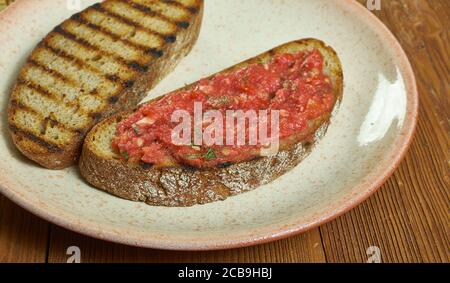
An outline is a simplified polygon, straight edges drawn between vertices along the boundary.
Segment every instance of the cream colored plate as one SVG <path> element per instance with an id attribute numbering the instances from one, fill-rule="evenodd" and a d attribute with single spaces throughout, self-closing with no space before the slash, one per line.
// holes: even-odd
<path id="1" fill-rule="evenodd" d="M 393 171 L 406 151 L 415 128 L 417 111 L 417 94 L 414 77 L 408 61 L 401 48 L 389 31 L 365 8 L 354 1 L 334 0 L 206 0 L 205 18 L 199 41 L 192 52 L 173 73 L 151 92 L 152 97 L 172 90 L 286 42 L 300 38 L 313 37 L 324 40 L 336 50 L 343 63 L 345 82 L 344 100 L 325 137 L 310 156 L 292 171 L 270 184 L 253 191 L 221 202 L 189 208 L 175 208 L 153 207 L 120 199 L 90 187 L 80 177 L 76 168 L 59 171 L 50 171 L 39 167 L 23 158 L 11 144 L 6 123 L 6 108 L 10 89 L 23 62 L 36 43 L 57 24 L 74 12 L 67 9 L 65 0 L 19 0 L 0 15 L 0 109 L 1 113 L 0 166 L 0 185 L 2 193 L 30 211 L 54 223 L 90 236 L 132 245 L 165 249 L 200 250 L 236 247 L 264 242 L 301 232 L 323 223 L 347 211 L 365 199 L 379 187 Z M 96 1 L 84 0 L 83 7 Z"/>

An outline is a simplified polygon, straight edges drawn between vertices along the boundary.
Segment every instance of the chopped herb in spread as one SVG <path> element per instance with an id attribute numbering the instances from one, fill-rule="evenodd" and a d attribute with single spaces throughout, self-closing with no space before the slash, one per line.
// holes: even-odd
<path id="1" fill-rule="evenodd" d="M 204 154 L 204 158 L 207 160 L 210 160 L 216 158 L 216 155 L 214 150 L 213 149 L 209 149 L 205 155 Z"/>
<path id="2" fill-rule="evenodd" d="M 140 133 L 140 129 L 139 128 L 135 123 L 134 125 L 133 123 L 132 128 L 135 133 L 135 134 L 139 135 Z"/>

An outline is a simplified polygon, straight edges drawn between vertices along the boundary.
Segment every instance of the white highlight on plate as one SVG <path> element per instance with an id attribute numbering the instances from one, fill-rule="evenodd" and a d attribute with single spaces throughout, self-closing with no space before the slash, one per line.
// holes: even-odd
<path id="1" fill-rule="evenodd" d="M 390 82 L 382 73 L 378 74 L 378 86 L 368 113 L 365 118 L 357 138 L 359 145 L 364 146 L 382 139 L 386 134 L 395 119 L 398 120 L 397 127 L 402 128 L 406 112 L 406 91 L 403 79 L 399 69 L 397 67 L 396 81 Z"/>

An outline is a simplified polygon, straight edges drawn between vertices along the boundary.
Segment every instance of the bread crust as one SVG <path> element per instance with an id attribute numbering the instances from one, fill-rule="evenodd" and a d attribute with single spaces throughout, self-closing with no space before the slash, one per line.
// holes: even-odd
<path id="1" fill-rule="evenodd" d="M 314 39 L 303 39 L 285 44 L 223 71 L 226 72 L 245 67 L 247 65 L 268 60 L 278 53 L 298 51 L 316 48 L 325 56 L 325 71 L 330 77 L 333 83 L 333 89 L 335 96 L 335 105 L 333 111 L 320 118 L 322 124 L 316 131 L 312 141 L 303 141 L 288 150 L 281 150 L 275 156 L 263 157 L 250 161 L 233 164 L 225 168 L 203 169 L 197 169 L 184 167 L 159 169 L 154 167 L 146 168 L 140 165 L 129 164 L 116 156 L 106 156 L 97 149 L 95 141 L 96 137 L 103 136 L 107 133 L 114 133 L 117 123 L 128 116 L 132 111 L 120 113 L 98 124 L 88 135 L 85 141 L 80 162 L 80 170 L 83 177 L 92 185 L 105 191 L 128 200 L 145 202 L 150 205 L 176 207 L 189 206 L 223 200 L 231 196 L 250 191 L 272 181 L 298 165 L 311 151 L 317 143 L 325 134 L 333 114 L 337 109 L 342 99 L 343 93 L 343 76 L 341 64 L 335 51 L 321 41 Z"/>
<path id="2" fill-rule="evenodd" d="M 108 108 L 95 113 L 98 117 L 96 120 L 77 132 L 77 134 L 69 143 L 62 146 L 56 146 L 43 140 L 40 136 L 20 129 L 13 121 L 17 108 L 21 108 L 15 102 L 15 93 L 20 83 L 19 80 L 16 84 L 11 95 L 7 113 L 11 137 L 13 142 L 19 151 L 30 159 L 49 169 L 62 169 L 70 166 L 76 163 L 80 155 L 84 139 L 86 135 L 93 126 L 100 121 L 116 113 L 134 108 L 147 94 L 149 90 L 155 87 L 163 78 L 171 72 L 184 56 L 186 56 L 192 49 L 198 38 L 201 26 L 203 15 L 203 0 L 196 0 L 195 12 L 189 22 L 189 28 L 179 28 L 176 34 L 176 41 L 170 44 L 165 44 L 161 49 L 163 55 L 149 63 L 148 70 L 135 77 L 133 86 L 124 88 L 117 96 L 118 100 L 108 106 Z M 40 42 L 30 56 L 25 66 L 29 63 L 35 52 L 49 40 L 50 33 Z M 25 67 L 21 70 L 21 75 L 24 71 Z"/>

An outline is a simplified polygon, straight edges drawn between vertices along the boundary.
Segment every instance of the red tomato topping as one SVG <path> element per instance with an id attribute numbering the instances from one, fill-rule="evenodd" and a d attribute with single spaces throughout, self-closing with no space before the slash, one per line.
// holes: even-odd
<path id="1" fill-rule="evenodd" d="M 332 85 L 328 76 L 323 73 L 323 57 L 317 49 L 312 51 L 293 54 L 286 53 L 277 55 L 267 64 L 253 64 L 239 70 L 217 75 L 209 79 L 201 80 L 189 90 L 172 92 L 161 99 L 146 104 L 118 125 L 116 135 L 113 141 L 113 147 L 127 160 L 146 163 L 164 167 L 182 164 L 197 167 L 211 167 L 223 164 L 234 163 L 252 159 L 260 156 L 260 149 L 265 145 L 260 142 L 256 144 L 227 145 L 225 134 L 228 126 L 225 119 L 227 110 L 256 110 L 279 111 L 279 137 L 281 146 L 290 145 L 310 137 L 330 113 L 335 102 Z M 191 143 L 184 145 L 175 145 L 172 141 L 172 131 L 179 123 L 172 122 L 171 115 L 176 110 L 186 110 L 194 122 L 194 102 L 201 102 L 203 113 L 209 110 L 217 110 L 223 115 L 223 129 L 222 144 L 204 145 L 195 145 L 193 138 Z M 247 122 L 245 132 L 246 141 L 250 141 Z M 204 122 L 201 129 L 205 130 L 209 123 Z M 237 131 L 235 127 L 235 141 Z"/>

